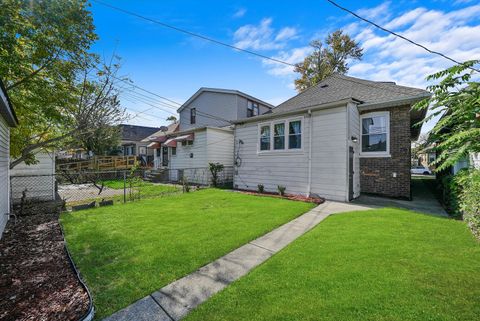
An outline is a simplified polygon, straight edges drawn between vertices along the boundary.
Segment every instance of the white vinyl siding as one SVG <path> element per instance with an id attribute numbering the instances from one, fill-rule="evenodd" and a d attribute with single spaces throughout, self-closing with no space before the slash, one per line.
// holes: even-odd
<path id="1" fill-rule="evenodd" d="M 51 200 L 55 200 L 55 157 L 53 153 L 43 152 L 39 152 L 34 155 L 38 162 L 38 163 L 31 165 L 27 165 L 23 162 L 14 167 L 10 172 L 10 174 L 13 178 L 11 189 L 11 191 L 14 202 L 19 200 L 22 196 L 22 192 L 26 190 L 27 199 Z"/>
<path id="2" fill-rule="evenodd" d="M 241 160 L 241 166 L 236 168 L 236 174 L 234 178 L 234 185 L 241 189 L 257 190 L 257 184 L 263 184 L 266 191 L 277 192 L 277 185 L 286 186 L 286 193 L 307 195 L 308 191 L 308 161 L 309 131 L 310 121 L 313 122 L 312 134 L 314 138 L 312 142 L 312 163 L 311 192 L 325 198 L 345 201 L 348 195 L 346 154 L 347 119 L 345 106 L 312 112 L 312 119 L 306 114 L 297 118 L 302 120 L 302 150 L 291 150 L 263 152 L 259 152 L 259 127 L 262 123 L 254 122 L 236 126 L 235 135 L 237 145 L 239 140 L 245 142 L 238 147 L 238 155 Z M 271 123 L 295 118 L 275 119 Z"/>
<path id="3" fill-rule="evenodd" d="M 347 146 L 352 146 L 354 150 L 354 168 L 353 166 L 354 174 L 354 198 L 360 197 L 360 164 L 359 160 L 360 152 L 360 117 L 358 109 L 355 104 L 350 103 L 348 104 L 349 116 L 349 121 L 350 125 L 349 128 L 350 130 L 347 136 L 348 143 Z M 357 141 L 355 142 L 353 141 L 354 137 Z"/>
<path id="4" fill-rule="evenodd" d="M 168 149 L 170 153 L 169 158 L 170 162 L 169 169 L 179 169 L 183 170 L 184 175 L 191 182 L 202 184 L 210 184 L 210 174 L 208 167 L 210 162 L 214 163 L 218 162 L 228 167 L 233 165 L 233 131 L 218 129 L 207 128 L 207 129 L 195 131 L 193 145 L 184 146 L 180 143 L 177 143 L 177 148 L 175 157 L 171 155 L 171 148 Z M 177 175 L 175 171 L 171 171 L 173 175 Z"/>
<path id="5" fill-rule="evenodd" d="M 4 120 L 0 115 L 0 192 L 0 239 L 1 237 L 8 219 L 8 216 L 4 214 L 11 212 L 10 211 L 10 206 L 9 201 L 10 197 L 9 178 L 9 137 L 10 129 Z"/>

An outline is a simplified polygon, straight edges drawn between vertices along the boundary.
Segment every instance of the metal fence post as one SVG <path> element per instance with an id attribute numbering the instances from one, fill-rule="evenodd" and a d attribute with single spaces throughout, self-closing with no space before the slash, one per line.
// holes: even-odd
<path id="1" fill-rule="evenodd" d="M 123 171 L 124 188 L 123 198 L 124 202 L 125 204 L 126 202 L 126 173 L 127 172 Z"/>

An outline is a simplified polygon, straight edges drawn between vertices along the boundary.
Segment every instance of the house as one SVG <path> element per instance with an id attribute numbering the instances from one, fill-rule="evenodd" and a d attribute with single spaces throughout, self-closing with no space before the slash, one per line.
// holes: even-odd
<path id="1" fill-rule="evenodd" d="M 45 150 L 37 150 L 35 152 L 36 164 L 28 165 L 23 162 L 17 165 L 12 169 L 10 170 L 11 190 L 11 198 L 14 204 L 20 201 L 23 192 L 25 191 L 27 199 L 43 201 L 55 200 L 56 196 L 55 175 L 55 156 L 54 152 Z"/>
<path id="2" fill-rule="evenodd" d="M 159 131 L 159 128 L 155 127 L 137 126 L 136 125 L 120 124 L 121 134 L 121 138 L 120 155 L 127 156 L 137 156 L 140 160 L 143 165 L 149 164 L 153 162 L 153 156 L 154 152 L 153 149 L 147 147 L 149 141 L 141 141 Z"/>
<path id="3" fill-rule="evenodd" d="M 10 169 L 9 171 L 10 163 L 10 128 L 17 126 L 18 120 L 14 111 L 7 93 L 2 81 L 0 79 L 0 192 L 0 239 L 2 235 L 6 224 L 9 217 L 8 213 L 10 213 L 10 183 L 9 179 Z"/>
<path id="4" fill-rule="evenodd" d="M 318 196 L 333 200 L 348 201 L 358 197 L 361 193 L 376 194 L 389 197 L 410 199 L 410 151 L 411 141 L 418 138 L 420 127 L 412 125 L 425 118 L 425 111 L 414 111 L 410 109 L 413 104 L 431 95 L 425 90 L 397 85 L 392 82 L 377 82 L 336 74 L 279 105 L 268 113 L 255 117 L 235 120 L 235 154 L 234 187 L 238 189 L 255 190 L 259 184 L 263 184 L 266 191 L 276 192 L 279 185 L 285 186 L 287 193 Z"/>
<path id="5" fill-rule="evenodd" d="M 170 180 L 178 180 L 184 177 L 193 183 L 208 184 L 210 179 L 208 169 L 209 163 L 222 163 L 225 167 L 223 175 L 230 176 L 230 181 L 233 173 L 234 138 L 233 133 L 232 120 L 257 116 L 271 110 L 273 106 L 259 99 L 237 90 L 210 88 L 201 88 L 177 110 L 179 114 L 179 122 L 175 132 L 167 135 L 168 139 L 164 139 L 155 146 L 154 162 L 157 169 L 169 170 Z"/>
<path id="6" fill-rule="evenodd" d="M 168 166 L 168 147 L 166 146 L 161 147 L 161 144 L 168 140 L 168 138 L 178 132 L 179 127 L 179 123 L 175 121 L 171 124 L 167 126 L 162 126 L 159 131 L 156 132 L 150 136 L 142 140 L 142 142 L 148 144 L 147 148 L 154 150 L 154 168 L 159 168 L 163 166 Z M 165 148 L 164 159 L 161 158 L 162 154 L 162 148 Z"/>

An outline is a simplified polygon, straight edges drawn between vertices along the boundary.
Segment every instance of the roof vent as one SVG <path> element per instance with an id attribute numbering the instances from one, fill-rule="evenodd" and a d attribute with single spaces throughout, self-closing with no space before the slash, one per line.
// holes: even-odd
<path id="1" fill-rule="evenodd" d="M 378 83 L 385 84 L 389 84 L 396 85 L 396 82 L 392 81 L 377 81 Z"/>
<path id="2" fill-rule="evenodd" d="M 320 88 L 324 88 L 328 87 L 328 84 L 324 84 L 320 86 Z"/>

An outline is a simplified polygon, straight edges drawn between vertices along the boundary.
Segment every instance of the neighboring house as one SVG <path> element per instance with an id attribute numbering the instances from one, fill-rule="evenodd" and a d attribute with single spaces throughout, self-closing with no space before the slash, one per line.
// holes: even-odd
<path id="1" fill-rule="evenodd" d="M 410 155 L 411 141 L 418 138 L 420 127 L 411 126 L 425 117 L 425 111 L 411 111 L 411 105 L 431 95 L 427 91 L 398 85 L 392 82 L 377 82 L 335 74 L 279 105 L 269 113 L 259 116 L 235 121 L 235 164 L 234 187 L 239 189 L 256 190 L 259 184 L 263 184 L 266 191 L 276 192 L 279 185 L 285 186 L 287 193 L 319 196 L 334 200 L 349 201 L 363 193 L 376 194 L 390 197 L 410 199 Z"/>
<path id="2" fill-rule="evenodd" d="M 15 203 L 20 201 L 23 192 L 25 191 L 27 199 L 31 200 L 33 199 L 43 201 L 54 200 L 56 195 L 55 188 L 55 155 L 53 152 L 43 151 L 37 151 L 35 156 L 37 163 L 30 165 L 28 165 L 23 162 L 17 165 L 10 171 L 11 183 L 11 193 L 13 202 Z"/>
<path id="3" fill-rule="evenodd" d="M 201 88 L 177 110 L 180 116 L 177 132 L 167 135 L 168 139 L 156 145 L 155 158 L 155 165 L 157 169 L 170 169 L 170 179 L 175 180 L 185 177 L 191 182 L 203 184 L 209 183 L 209 174 L 208 169 L 209 163 L 222 163 L 226 168 L 223 174 L 231 177 L 233 168 L 234 142 L 233 129 L 231 125 L 231 121 L 242 118 L 253 117 L 271 110 L 273 106 L 257 98 L 236 90 L 232 90 L 209 88 Z"/>
<path id="4" fill-rule="evenodd" d="M 149 164 L 153 162 L 153 157 L 154 153 L 153 149 L 147 147 L 149 141 L 142 141 L 146 138 L 159 131 L 159 128 L 155 127 L 135 126 L 137 125 L 120 124 L 121 132 L 121 139 L 120 154 L 124 156 L 135 156 L 139 157 L 143 165 Z"/>
<path id="5" fill-rule="evenodd" d="M 10 183 L 9 179 L 10 155 L 10 128 L 17 126 L 18 121 L 2 81 L 0 79 L 0 192 L 0 239 L 2 235 L 10 213 Z"/>

